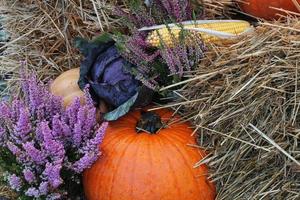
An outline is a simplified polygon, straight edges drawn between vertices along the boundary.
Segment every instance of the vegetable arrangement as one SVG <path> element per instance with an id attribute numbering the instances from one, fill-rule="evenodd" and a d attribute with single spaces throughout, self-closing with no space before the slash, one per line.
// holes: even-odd
<path id="1" fill-rule="evenodd" d="M 84 57 L 79 68 L 72 69 L 61 74 L 48 86 L 41 83 L 34 77 L 25 76 L 21 84 L 24 98 L 16 98 L 11 102 L 0 102 L 0 149 L 1 153 L 0 164 L 7 173 L 5 178 L 10 187 L 19 193 L 19 199 L 75 199 L 84 192 L 88 200 L 111 199 L 143 199 L 147 200 L 164 199 L 194 199 L 213 200 L 216 195 L 215 185 L 208 178 L 208 167 L 204 164 L 192 167 L 207 155 L 201 148 L 195 148 L 196 144 L 188 123 L 179 123 L 180 117 L 165 108 L 155 112 L 142 111 L 154 102 L 164 103 L 161 99 L 172 99 L 176 98 L 172 90 L 161 92 L 161 88 L 185 80 L 200 62 L 210 45 L 234 44 L 241 35 L 252 33 L 253 28 L 249 22 L 240 20 L 199 20 L 200 16 L 199 11 L 192 9 L 191 1 L 165 1 L 155 0 L 147 4 L 135 0 L 129 14 L 119 8 L 115 9 L 116 15 L 122 16 L 126 20 L 127 29 L 117 33 L 104 33 L 92 40 L 76 38 L 75 45 Z M 270 19 L 278 13 L 269 11 L 270 6 L 276 6 L 296 12 L 295 2 L 271 1 L 256 9 L 257 1 L 248 1 L 248 6 L 240 3 L 241 8 L 246 12 L 255 16 Z M 83 186 L 80 180 L 83 172 Z"/>

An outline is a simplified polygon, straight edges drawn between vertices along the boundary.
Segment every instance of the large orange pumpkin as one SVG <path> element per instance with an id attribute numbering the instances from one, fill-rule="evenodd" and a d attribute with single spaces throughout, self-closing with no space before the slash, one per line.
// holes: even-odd
<path id="1" fill-rule="evenodd" d="M 243 2 L 239 3 L 240 8 L 246 13 L 247 13 L 253 16 L 270 20 L 273 19 L 278 19 L 279 15 L 278 14 L 286 15 L 285 14 L 284 12 L 280 12 L 274 9 L 272 9 L 272 7 L 276 8 L 280 8 L 294 12 L 298 12 L 299 14 L 299 8 L 298 10 L 296 4 L 298 1 L 298 7 L 300 4 L 300 0 L 243 0 Z"/>
<path id="2" fill-rule="evenodd" d="M 63 102 L 65 106 L 67 106 L 77 97 L 81 98 L 84 96 L 84 92 L 80 89 L 77 83 L 79 78 L 79 74 L 80 72 L 79 68 L 75 68 L 70 70 L 69 70 L 59 75 L 53 82 L 50 87 L 50 89 L 51 93 L 55 95 L 60 96 L 63 98 Z"/>
<path id="3" fill-rule="evenodd" d="M 205 152 L 197 148 L 189 146 L 188 144 L 195 144 L 195 139 L 191 136 L 192 132 L 188 123 L 175 123 L 158 130 L 156 125 L 161 125 L 157 119 L 161 118 L 163 123 L 167 123 L 172 116 L 172 112 L 164 109 L 152 113 L 148 113 L 141 118 L 141 111 L 134 111 L 116 121 L 110 123 L 103 141 L 101 148 L 102 154 L 99 159 L 92 167 L 84 172 L 83 179 L 85 193 L 88 200 L 213 200 L 215 197 L 215 187 L 207 178 L 208 170 L 206 164 L 196 168 L 192 166 L 205 156 Z M 145 124 L 141 129 L 151 130 L 154 126 L 153 132 L 137 132 L 136 128 L 137 124 Z M 153 133 L 154 128 L 157 132 Z M 177 115 L 174 119 L 178 119 Z M 149 117 L 148 114 L 153 115 Z"/>

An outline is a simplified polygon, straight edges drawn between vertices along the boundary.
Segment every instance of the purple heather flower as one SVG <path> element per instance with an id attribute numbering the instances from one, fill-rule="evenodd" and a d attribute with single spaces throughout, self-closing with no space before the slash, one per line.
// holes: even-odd
<path id="1" fill-rule="evenodd" d="M 152 83 L 151 80 L 147 80 L 141 73 L 138 73 L 136 77 L 136 79 L 142 82 L 144 86 L 145 85 L 148 89 L 149 88 L 153 90 L 155 90 L 157 86 L 157 83 Z"/>
<path id="2" fill-rule="evenodd" d="M 161 51 L 161 55 L 167 64 L 171 73 L 174 74 L 176 74 L 177 70 L 176 61 L 175 63 L 176 58 L 174 58 L 172 51 L 170 48 L 167 48 Z"/>
<path id="3" fill-rule="evenodd" d="M 35 147 L 33 142 L 25 142 L 27 143 L 23 144 L 23 148 L 28 156 L 31 160 L 33 162 L 40 165 L 44 163 L 45 161 L 45 157 L 42 151 L 38 149 Z"/>
<path id="4" fill-rule="evenodd" d="M 34 188 L 35 187 L 30 187 L 30 189 L 29 187 L 25 193 L 26 195 L 30 197 L 34 197 L 37 198 L 41 196 L 38 189 Z"/>
<path id="5" fill-rule="evenodd" d="M 97 122 L 96 121 L 96 109 L 97 108 L 93 107 L 89 109 L 86 114 L 86 120 L 84 121 L 83 130 L 86 133 L 90 133 L 94 127 Z M 88 134 L 84 134 L 84 136 L 88 136 Z"/>
<path id="6" fill-rule="evenodd" d="M 172 0 L 173 2 L 173 11 L 174 15 L 179 22 L 183 20 L 182 17 L 181 9 L 179 4 L 179 0 Z"/>
<path id="7" fill-rule="evenodd" d="M 9 140 L 6 144 L 7 147 L 12 154 L 18 157 L 21 153 L 21 151 L 19 147 L 18 147 L 10 141 Z"/>
<path id="8" fill-rule="evenodd" d="M 12 103 L 11 110 L 11 119 L 12 119 L 11 121 L 15 122 L 19 119 L 20 113 L 21 108 L 24 108 L 25 107 L 24 102 L 18 99 L 14 99 Z"/>
<path id="9" fill-rule="evenodd" d="M 0 146 L 3 146 L 1 144 L 3 141 L 3 136 L 5 135 L 6 131 L 7 130 L 3 129 L 5 128 L 0 126 Z"/>
<path id="10" fill-rule="evenodd" d="M 72 167 L 73 169 L 76 173 L 80 173 L 85 169 L 90 167 L 97 159 L 100 154 L 99 148 L 99 144 L 101 144 L 103 140 L 105 131 L 108 125 L 107 121 L 106 123 L 105 121 L 97 131 L 95 137 L 89 140 L 87 143 L 82 149 L 81 153 L 85 154 L 84 155 L 83 157 L 74 163 Z"/>
<path id="11" fill-rule="evenodd" d="M 21 191 L 20 190 L 22 186 L 22 182 L 20 178 L 14 174 L 13 174 L 9 176 L 8 179 L 9 184 L 11 188 L 17 191 Z"/>
<path id="12" fill-rule="evenodd" d="M 155 8 L 160 8 L 160 12 L 163 12 L 163 9 L 167 14 L 167 16 L 175 18 L 176 22 L 180 22 L 184 20 L 190 20 L 192 16 L 192 10 L 190 6 L 190 2 L 185 0 L 171 0 L 173 1 L 165 0 L 154 0 L 154 4 Z"/>
<path id="13" fill-rule="evenodd" d="M 43 84 L 38 82 L 34 77 L 28 79 L 26 84 L 23 84 L 23 89 L 25 100 L 19 99 L 15 97 L 11 105 L 3 102 L 0 103 L 0 113 L 1 117 L 0 122 L 0 148 L 11 152 L 17 160 L 16 164 L 21 171 L 22 179 L 15 174 L 8 176 L 7 180 L 13 190 L 22 192 L 22 195 L 35 198 L 42 197 L 48 199 L 62 199 L 61 193 L 65 195 L 65 190 L 64 181 L 61 175 L 62 170 L 67 170 L 71 171 L 70 167 L 74 164 L 74 157 L 78 159 L 78 173 L 82 171 L 96 160 L 99 154 L 99 150 L 98 145 L 101 143 L 105 129 L 95 130 L 95 127 L 99 126 L 96 121 L 96 112 L 91 98 L 87 94 L 85 106 L 80 104 L 79 99 L 66 109 L 64 110 L 59 98 L 53 96 Z M 77 142 L 77 147 L 73 138 L 76 132 L 76 126 L 80 127 L 80 133 L 77 129 L 77 135 L 80 139 Z M 87 150 L 81 152 L 81 149 Z M 70 150 L 73 154 L 69 154 Z"/>
<path id="14" fill-rule="evenodd" d="M 53 193 L 49 195 L 46 197 L 46 200 L 61 200 L 62 198 L 61 194 L 57 193 Z"/>
<path id="15" fill-rule="evenodd" d="M 72 128 L 75 126 L 75 125 L 77 121 L 77 115 L 78 109 L 79 109 L 81 105 L 80 104 L 80 100 L 79 98 L 75 98 L 75 99 L 66 109 L 66 116 L 68 123 L 71 129 Z"/>
<path id="16" fill-rule="evenodd" d="M 43 144 L 44 151 L 46 151 L 47 155 L 51 157 L 52 160 L 59 163 L 63 161 L 65 153 L 64 147 L 62 143 L 54 138 L 52 134 L 52 132 L 49 126 L 48 127 L 48 122 L 42 122 L 41 125 L 42 132 L 44 141 Z"/>
<path id="17" fill-rule="evenodd" d="M 11 116 L 11 110 L 9 106 L 4 102 L 1 102 L 0 105 L 0 120 L 9 119 Z"/>
<path id="18" fill-rule="evenodd" d="M 28 94 L 29 104 L 32 112 L 38 108 L 43 102 L 42 101 L 43 96 L 44 98 L 43 89 L 45 89 L 38 86 L 40 86 L 37 82 L 37 81 L 36 77 L 32 76 L 28 81 Z"/>
<path id="19" fill-rule="evenodd" d="M 102 142 L 108 125 L 108 122 L 103 122 L 101 126 L 97 130 L 94 138 L 91 139 L 87 141 L 86 145 L 83 147 L 82 148 L 82 153 L 84 152 L 93 151 L 97 151 L 99 150 L 99 146 Z"/>
<path id="20" fill-rule="evenodd" d="M 170 4 L 170 1 L 168 0 L 155 0 L 158 4 L 162 4 L 165 9 L 167 12 L 167 13 L 171 14 L 172 12 L 172 8 Z"/>
<path id="21" fill-rule="evenodd" d="M 36 117 L 38 121 L 41 121 L 46 118 L 47 114 L 42 104 L 41 106 L 36 109 L 35 111 Z"/>
<path id="22" fill-rule="evenodd" d="M 46 195 L 48 193 L 48 189 L 49 185 L 48 182 L 42 182 L 39 186 L 39 191 L 41 195 Z"/>
<path id="23" fill-rule="evenodd" d="M 91 167 L 91 166 L 97 159 L 100 154 L 97 152 L 89 152 L 87 153 L 77 161 L 73 164 L 72 168 L 77 174 L 78 172 L 78 174 L 83 172 L 85 168 L 86 169 Z"/>
<path id="24" fill-rule="evenodd" d="M 63 110 L 62 98 L 58 96 L 55 96 L 51 94 L 47 93 L 44 98 L 46 98 L 49 100 L 45 100 L 45 107 L 46 113 L 51 114 L 49 115 L 53 116 L 57 114 L 61 114 Z"/>
<path id="25" fill-rule="evenodd" d="M 73 133 L 73 137 L 74 143 L 76 146 L 80 146 L 82 140 L 84 140 L 88 135 L 82 133 L 89 133 L 93 128 L 96 123 L 96 117 L 95 119 L 96 113 L 96 109 L 87 105 L 85 105 L 80 108 L 79 109 L 77 115 L 77 121 L 74 127 Z"/>
<path id="26" fill-rule="evenodd" d="M 118 16 L 121 16 L 126 18 L 132 23 L 136 26 L 138 27 L 149 26 L 155 25 L 155 21 L 154 20 L 147 12 L 129 13 L 123 11 L 120 7 L 116 6 L 114 10 L 114 14 Z"/>
<path id="27" fill-rule="evenodd" d="M 58 137 L 62 135 L 63 133 L 63 132 L 60 119 L 58 118 L 60 117 L 57 113 L 52 119 L 52 133 L 54 137 Z"/>
<path id="28" fill-rule="evenodd" d="M 66 137 L 70 135 L 71 133 L 71 131 L 69 127 L 65 122 L 60 119 L 60 115 L 56 114 L 52 119 L 52 133 L 54 137 Z"/>
<path id="29" fill-rule="evenodd" d="M 135 52 L 136 56 L 138 56 L 140 60 L 146 62 L 150 62 L 154 60 L 158 55 L 156 52 L 152 54 L 148 55 L 150 54 L 146 52 L 146 48 L 150 47 L 150 46 L 145 40 L 146 34 L 145 34 L 138 32 L 139 33 L 135 33 L 128 41 L 127 44 L 127 48 L 133 52 Z M 139 66 L 139 62 L 134 64 L 138 64 Z"/>
<path id="30" fill-rule="evenodd" d="M 29 183 L 33 183 L 31 182 L 35 181 L 35 176 L 33 172 L 29 169 L 26 169 L 26 167 L 23 171 L 23 175 L 25 180 Z"/>
<path id="31" fill-rule="evenodd" d="M 61 121 L 61 124 L 62 134 L 65 138 L 66 137 L 70 138 L 71 134 L 72 134 L 71 131 L 70 127 L 65 123 L 67 122 Z"/>
<path id="32" fill-rule="evenodd" d="M 17 124 L 14 129 L 14 134 L 18 136 L 21 140 L 21 141 L 25 142 L 28 137 L 29 132 L 30 134 L 31 128 L 30 115 L 26 108 L 21 107 L 19 113 L 20 113 L 19 118 L 17 122 Z"/>
<path id="33" fill-rule="evenodd" d="M 60 177 L 60 173 L 62 166 L 60 165 L 54 165 L 51 163 L 47 163 L 46 166 L 45 170 L 43 171 L 43 175 L 44 179 L 47 179 L 52 188 L 58 188 L 63 182 L 62 178 Z"/>
<path id="34" fill-rule="evenodd" d="M 75 126 L 73 132 L 73 144 L 78 147 L 80 146 L 80 143 L 82 139 L 82 128 L 80 123 L 79 123 L 75 124 Z"/>
<path id="35" fill-rule="evenodd" d="M 35 139 L 40 145 L 43 141 L 43 136 L 44 138 L 43 133 L 43 129 L 42 125 L 44 121 L 40 122 L 39 120 L 36 124 L 35 135 Z"/>

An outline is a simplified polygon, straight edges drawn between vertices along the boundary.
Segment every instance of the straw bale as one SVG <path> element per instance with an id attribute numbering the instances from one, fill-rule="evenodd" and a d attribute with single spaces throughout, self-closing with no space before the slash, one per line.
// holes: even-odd
<path id="1" fill-rule="evenodd" d="M 226 200 L 239 199 L 300 199 L 300 189 L 300 73 L 300 20 L 289 18 L 286 23 L 276 22 L 271 23 L 261 22 L 254 33 L 246 37 L 241 38 L 239 42 L 231 46 L 210 46 L 209 51 L 197 70 L 186 74 L 187 80 L 177 84 L 169 86 L 169 88 L 183 86 L 174 92 L 180 99 L 176 102 L 163 107 L 174 107 L 181 112 L 184 119 L 192 121 L 198 133 L 199 145 L 204 147 L 212 153 L 204 160 L 195 165 L 208 162 L 213 174 L 211 178 L 218 184 L 218 199 Z"/>
<path id="2" fill-rule="evenodd" d="M 74 48 L 73 39 L 78 36 L 90 39 L 104 30 L 108 30 L 114 25 L 118 25 L 118 20 L 111 16 L 112 5 L 105 1 L 101 1 L 63 0 L 64 1 L 56 0 L 49 1 L 39 0 L 20 0 L 16 1 L 8 0 L 0 0 L 0 11 L 4 16 L 3 25 L 5 29 L 10 35 L 9 42 L 5 43 L 0 49 L 1 50 L 5 49 L 4 53 L 0 57 L 0 74 L 8 74 L 12 76 L 10 89 L 14 88 L 14 80 L 18 78 L 18 70 L 21 60 L 26 60 L 28 68 L 36 72 L 41 79 L 46 80 L 54 77 L 63 71 L 79 66 L 80 58 L 79 52 Z"/>

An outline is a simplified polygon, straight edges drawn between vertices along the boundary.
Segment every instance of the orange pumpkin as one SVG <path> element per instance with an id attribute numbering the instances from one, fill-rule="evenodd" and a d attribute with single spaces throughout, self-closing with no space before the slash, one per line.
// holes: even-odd
<path id="1" fill-rule="evenodd" d="M 171 124 L 165 128 L 159 129 L 156 133 L 143 131 L 138 133 L 136 129 L 136 124 L 147 124 L 146 128 L 141 128 L 149 131 L 148 125 L 156 125 L 160 123 L 143 119 L 140 111 L 133 111 L 116 121 L 110 123 L 103 141 L 101 147 L 102 154 L 93 166 L 85 171 L 83 177 L 83 181 L 85 193 L 88 200 L 176 200 L 213 200 L 215 197 L 215 187 L 207 178 L 208 170 L 206 164 L 194 169 L 193 165 L 205 156 L 205 152 L 197 148 L 186 145 L 188 144 L 195 144 L 195 140 L 191 135 L 193 131 L 189 127 L 189 123 L 175 123 Z M 164 109 L 155 112 L 154 116 L 161 118 L 164 123 L 168 122 L 173 113 Z M 174 119 L 180 119 L 176 115 Z"/>
<path id="2" fill-rule="evenodd" d="M 84 93 L 79 87 L 77 83 L 79 78 L 79 74 L 80 72 L 79 68 L 76 68 L 69 70 L 59 75 L 53 82 L 50 87 L 50 90 L 52 94 L 59 96 L 61 96 L 63 99 L 64 106 L 67 106 L 77 97 L 83 98 L 84 94 Z"/>
<path id="3" fill-rule="evenodd" d="M 242 11 L 256 17 L 263 18 L 269 20 L 274 19 L 278 19 L 279 15 L 277 14 L 286 15 L 286 13 L 285 12 L 281 12 L 274 9 L 271 7 L 278 8 L 282 8 L 282 9 L 290 11 L 299 13 L 300 9 L 297 9 L 296 3 L 298 2 L 298 7 L 300 4 L 300 0 L 243 0 L 243 2 L 238 3 Z"/>

